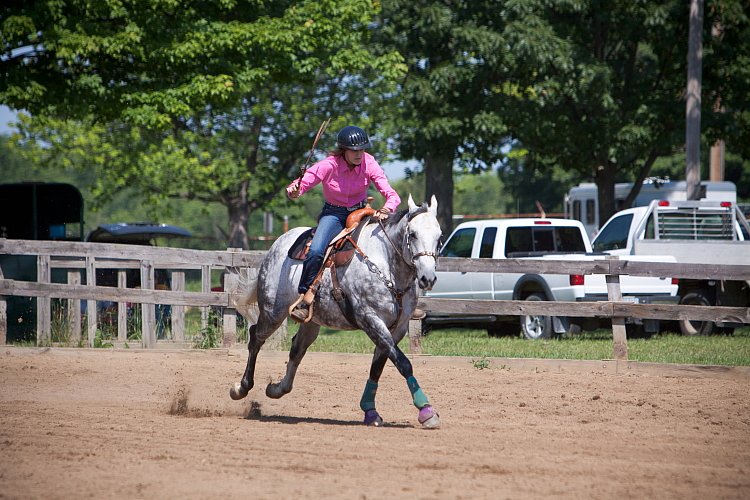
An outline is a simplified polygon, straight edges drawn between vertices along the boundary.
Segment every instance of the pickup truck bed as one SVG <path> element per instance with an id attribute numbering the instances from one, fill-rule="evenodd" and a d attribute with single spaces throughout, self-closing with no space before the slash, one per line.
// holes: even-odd
<path id="1" fill-rule="evenodd" d="M 750 265 L 750 227 L 744 215 L 734 203 L 705 200 L 693 201 L 650 202 L 649 206 L 626 209 L 615 214 L 606 222 L 594 240 L 593 245 L 596 250 L 630 259 L 645 255 L 651 259 L 654 255 L 671 256 L 677 263 L 711 265 Z M 680 279 L 678 293 L 681 304 L 690 305 L 747 307 L 750 303 L 750 284 L 744 280 Z M 716 323 L 705 321 L 679 320 L 680 328 L 684 335 L 706 335 L 714 332 L 729 333 L 741 323 Z"/>

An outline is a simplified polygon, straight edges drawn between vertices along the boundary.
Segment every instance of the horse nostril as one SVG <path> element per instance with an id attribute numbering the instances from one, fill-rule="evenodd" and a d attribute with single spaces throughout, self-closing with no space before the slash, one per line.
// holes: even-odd
<path id="1" fill-rule="evenodd" d="M 431 290 L 437 278 L 429 279 L 426 277 L 421 277 L 419 280 L 419 284 L 422 289 L 427 291 Z"/>

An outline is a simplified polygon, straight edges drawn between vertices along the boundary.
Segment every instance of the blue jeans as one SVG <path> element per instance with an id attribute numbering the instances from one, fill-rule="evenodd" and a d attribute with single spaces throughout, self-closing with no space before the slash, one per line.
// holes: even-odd
<path id="1" fill-rule="evenodd" d="M 334 206 L 327 203 L 326 202 L 318 220 L 318 225 L 313 238 L 307 256 L 304 261 L 302 272 L 298 288 L 299 294 L 304 294 L 310 287 L 322 266 L 326 248 L 333 238 L 342 231 L 345 226 L 346 219 L 351 212 L 347 208 Z"/>

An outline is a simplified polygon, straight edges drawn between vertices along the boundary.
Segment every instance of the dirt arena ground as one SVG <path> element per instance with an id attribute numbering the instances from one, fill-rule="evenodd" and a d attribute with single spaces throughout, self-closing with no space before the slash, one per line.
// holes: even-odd
<path id="1" fill-rule="evenodd" d="M 252 499 L 299 498 L 649 498 L 750 498 L 750 372 L 673 376 L 673 370 L 613 370 L 611 362 L 560 363 L 491 359 L 488 367 L 469 358 L 412 357 L 417 378 L 442 417 L 441 430 L 421 430 L 405 382 L 390 364 L 385 370 L 378 393 L 378 409 L 389 425 L 379 428 L 363 428 L 358 403 L 369 368 L 369 356 L 310 353 L 303 362 L 293 392 L 278 401 L 265 398 L 265 383 L 282 375 L 287 353 L 264 351 L 258 361 L 257 384 L 246 400 L 234 402 L 227 396 L 230 385 L 239 380 L 245 364 L 245 350 L 184 351 L 33 349 L 0 347 L 0 498 L 233 498 Z"/>

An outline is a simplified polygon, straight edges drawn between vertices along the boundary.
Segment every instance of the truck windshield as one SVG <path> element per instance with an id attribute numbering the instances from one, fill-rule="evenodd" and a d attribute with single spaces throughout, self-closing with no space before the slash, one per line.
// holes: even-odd
<path id="1" fill-rule="evenodd" d="M 611 220 L 600 232 L 595 238 L 592 246 L 595 252 L 601 252 L 626 248 L 629 231 L 633 217 L 633 214 L 625 214 Z"/>

